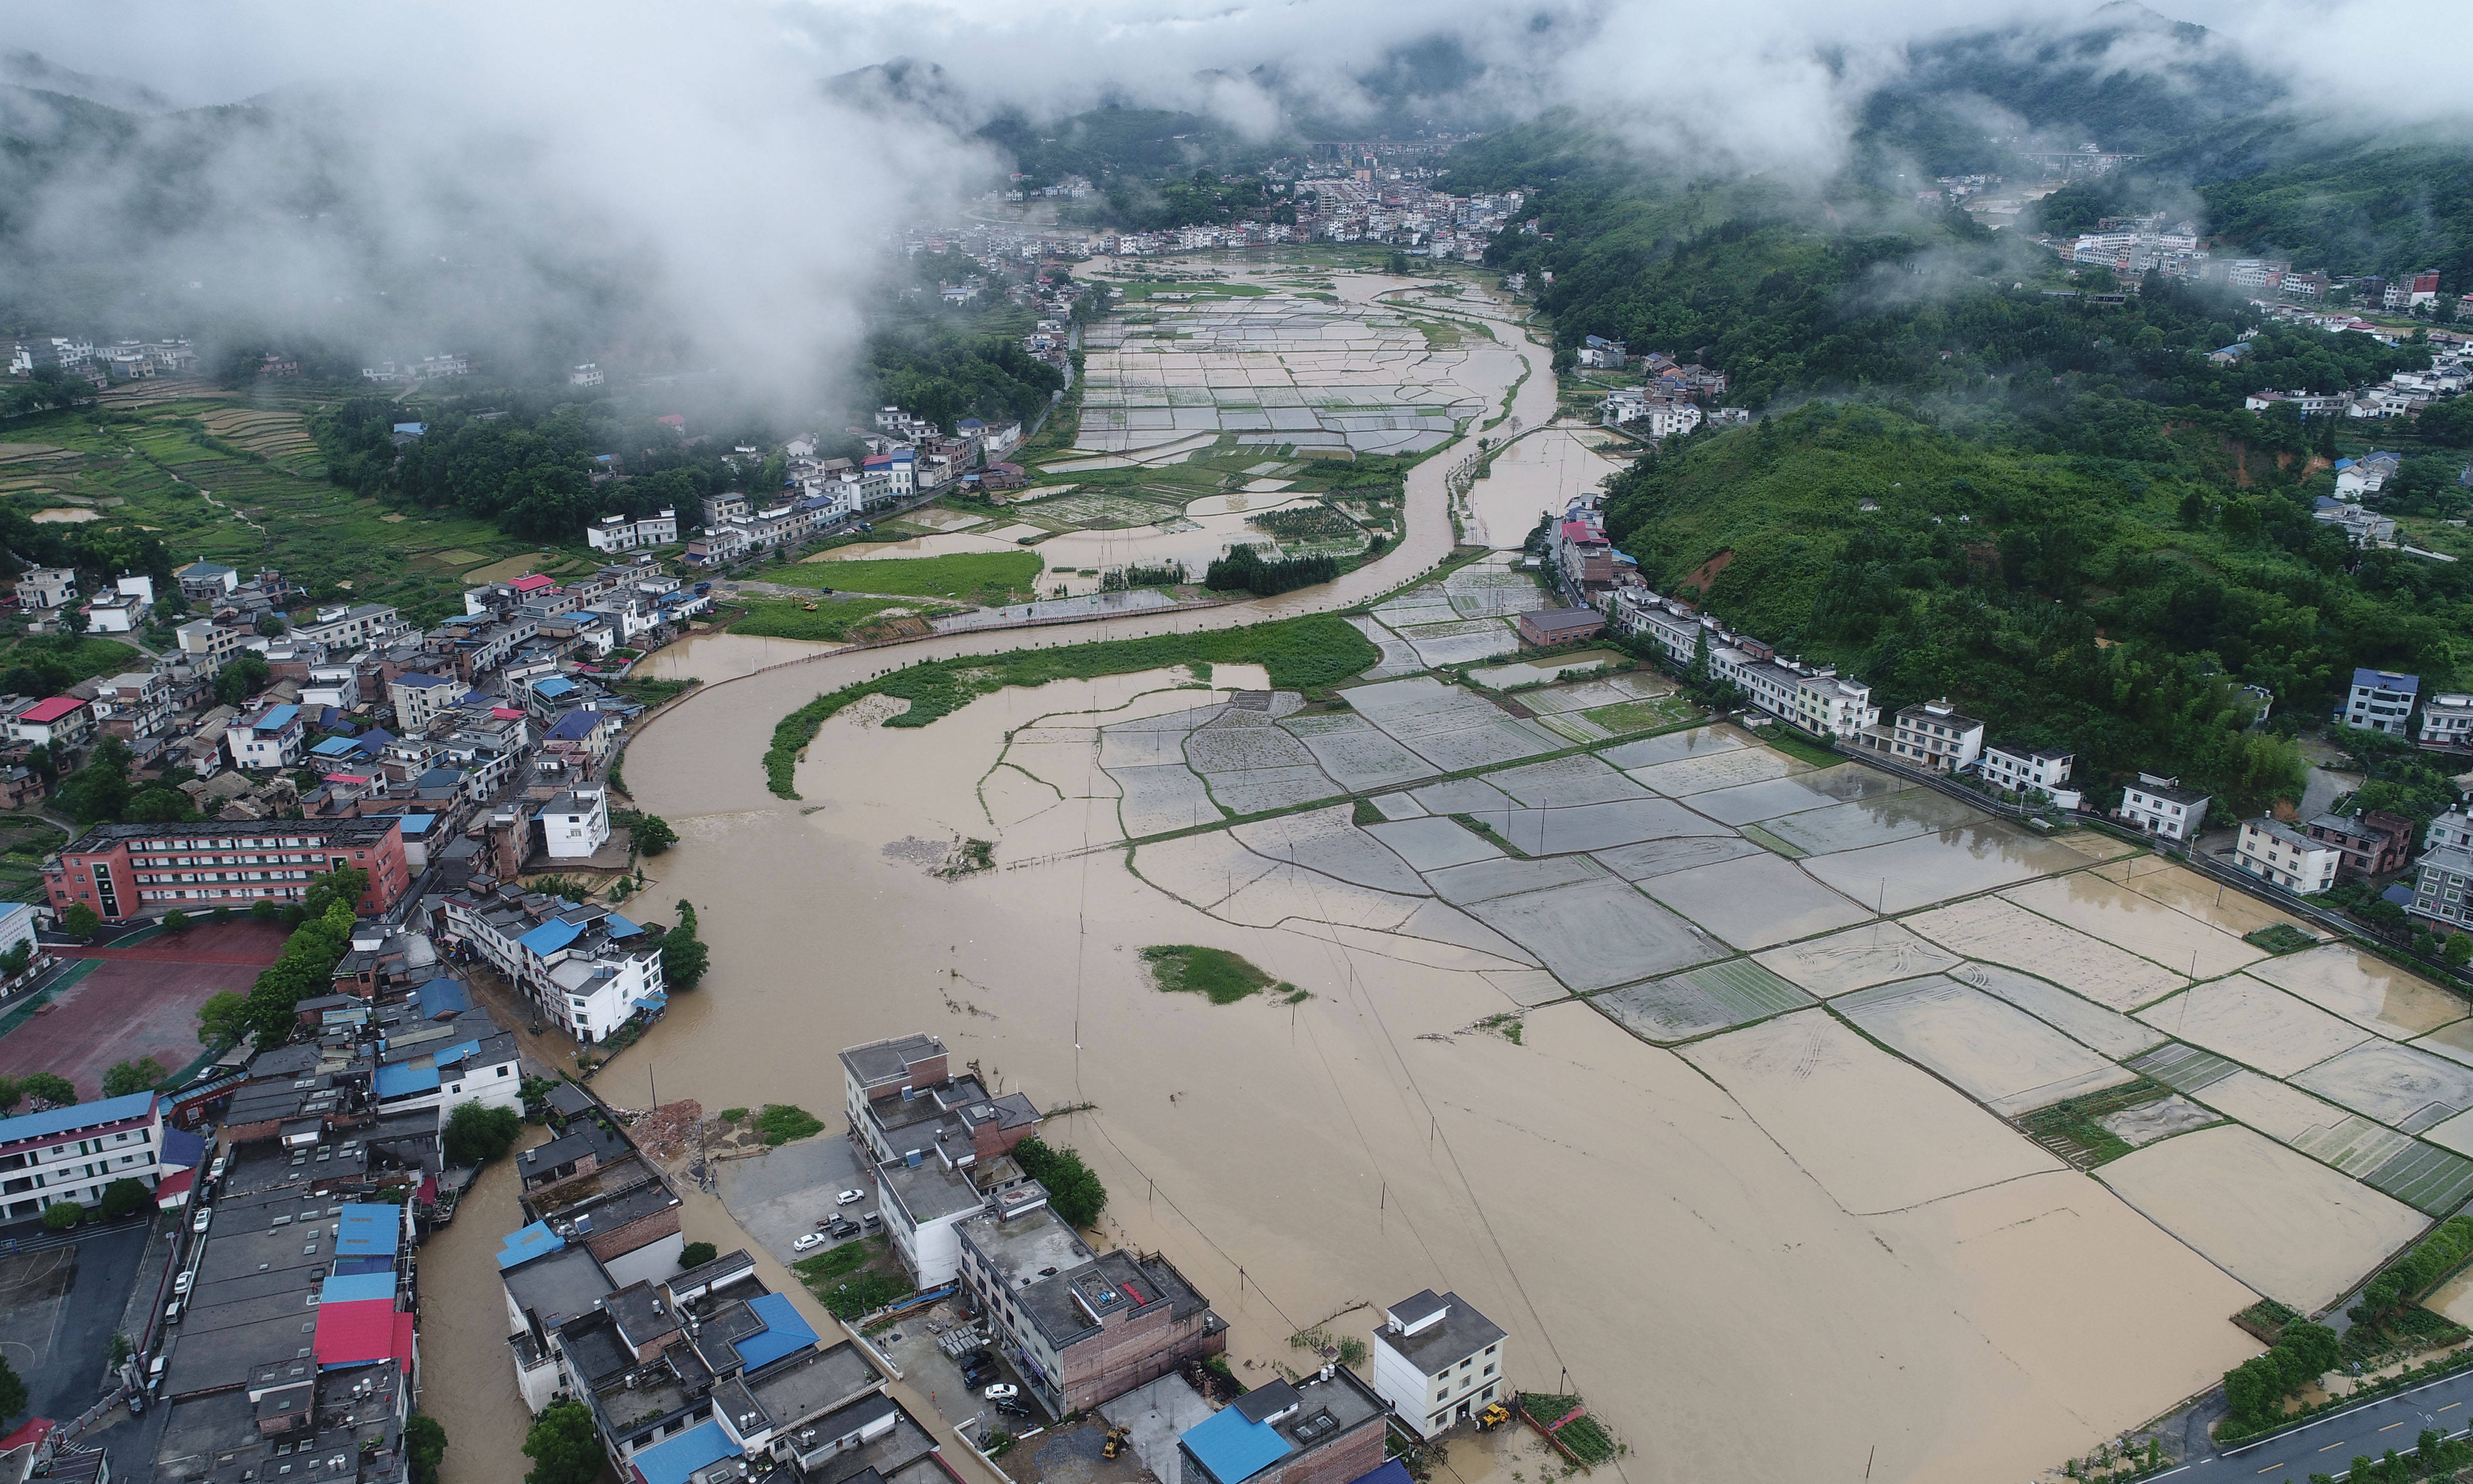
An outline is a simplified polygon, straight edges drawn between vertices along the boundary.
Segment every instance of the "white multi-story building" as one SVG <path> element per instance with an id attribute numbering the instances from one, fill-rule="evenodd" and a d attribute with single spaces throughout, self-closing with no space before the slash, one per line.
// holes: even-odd
<path id="1" fill-rule="evenodd" d="M 1385 1309 L 1383 1325 L 1373 1331 L 1371 1385 L 1393 1405 L 1398 1421 L 1421 1438 L 1429 1438 L 1482 1411 L 1486 1405 L 1510 1394 L 1504 1372 L 1506 1332 L 1454 1294 L 1424 1290 Z"/>
<path id="2" fill-rule="evenodd" d="M 479 952 L 576 1039 L 592 1043 L 615 1031 L 640 1009 L 667 1006 L 660 948 L 643 927 L 601 905 L 573 903 L 540 894 L 521 895 L 502 888 L 487 896 L 453 895 L 446 898 L 448 936 Z"/>
<path id="3" fill-rule="evenodd" d="M 397 731 L 408 734 L 424 733 L 444 712 L 451 708 L 465 688 L 450 678 L 413 672 L 395 677 L 388 684 L 389 699 L 396 712 Z"/>
<path id="4" fill-rule="evenodd" d="M 157 1184 L 163 1129 L 159 1095 L 147 1091 L 0 1119 L 0 1214 L 12 1221 L 37 1216 L 51 1205 L 66 1201 L 92 1208 L 112 1181 L 132 1177 L 151 1189 Z"/>
<path id="5" fill-rule="evenodd" d="M 1982 779 L 2005 790 L 2023 795 L 2041 791 L 2063 808 L 2077 808 L 2081 799 L 2079 791 L 2068 787 L 2075 754 L 2058 750 L 1992 745 L 1984 747 L 1978 764 Z"/>
<path id="6" fill-rule="evenodd" d="M 2298 829 L 2272 819 L 2264 817 L 2242 822 L 2235 859 L 2240 869 L 2296 895 L 2314 895 L 2334 885 L 2344 852 L 2333 843 L 2317 840 Z"/>
<path id="7" fill-rule="evenodd" d="M 593 549 L 606 552 L 625 552 L 675 543 L 679 537 L 679 525 L 675 510 L 663 510 L 655 515 L 632 521 L 619 515 L 607 515 L 586 529 L 586 540 Z"/>
<path id="8" fill-rule="evenodd" d="M 2433 818 L 2424 828 L 2424 850 L 2436 850 L 2446 847 L 2473 850 L 2473 813 L 2462 804 Z"/>
<path id="9" fill-rule="evenodd" d="M 2136 783 L 2125 787 L 2123 802 L 2114 814 L 2125 823 L 2167 840 L 2187 841 L 2195 837 L 2201 827 L 2211 798 L 2180 786 L 2176 778 L 2141 773 Z"/>
<path id="10" fill-rule="evenodd" d="M 2399 736 L 2410 735 L 2410 717 L 2415 706 L 2419 676 L 2357 667 L 2344 706 L 2335 719 L 2342 724 Z"/>
<path id="11" fill-rule="evenodd" d="M 571 368 L 569 374 L 569 385 L 581 387 L 604 385 L 606 379 L 605 374 L 596 363 L 585 363 Z"/>
<path id="12" fill-rule="evenodd" d="M 2416 740 L 2422 745 L 2463 746 L 2473 745 L 2473 693 L 2437 693 L 2424 700 Z"/>
<path id="13" fill-rule="evenodd" d="M 300 706 L 288 705 L 266 707 L 252 716 L 230 723 L 225 736 L 235 765 L 245 769 L 275 769 L 294 767 L 301 757 L 307 731 L 306 723 Z"/>
<path id="14" fill-rule="evenodd" d="M 1981 754 L 1985 723 L 1955 711 L 1954 706 L 1944 698 L 1903 708 L 1895 716 L 1889 750 L 1893 755 L 1913 766 L 1943 772 L 1961 770 L 1976 762 Z"/>
<path id="15" fill-rule="evenodd" d="M 1637 586 L 1614 587 L 1603 599 L 1610 624 L 1618 633 L 1652 639 L 1676 668 L 1689 668 L 1706 638 L 1710 677 L 1736 685 L 1758 708 L 1818 734 L 1849 739 L 1877 725 L 1881 715 L 1868 684 L 1827 666 L 1778 657 L 1770 646 L 1732 633 L 1684 604 Z"/>
<path id="16" fill-rule="evenodd" d="M 597 853 L 610 838 L 611 826 L 605 788 L 598 784 L 583 786 L 559 794 L 542 805 L 537 817 L 543 827 L 545 853 L 554 860 L 587 859 Z"/>

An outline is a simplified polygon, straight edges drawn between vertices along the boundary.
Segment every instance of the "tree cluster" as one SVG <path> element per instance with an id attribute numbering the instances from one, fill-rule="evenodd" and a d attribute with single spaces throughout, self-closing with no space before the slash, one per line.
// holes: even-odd
<path id="1" fill-rule="evenodd" d="M 2293 1392 L 2313 1383 L 2340 1362 L 2341 1344 L 2332 1328 L 2297 1320 L 2285 1326 L 2272 1349 L 2225 1374 L 2224 1384 L 2230 1420 L 2242 1430 L 2254 1430 L 2271 1424 L 2282 1415 L 2283 1402 Z"/>
<path id="2" fill-rule="evenodd" d="M 1265 559 L 1254 544 L 1236 544 L 1227 555 L 1209 563 L 1202 586 L 1212 590 L 1242 590 L 1258 596 L 1268 596 L 1336 579 L 1340 572 L 1335 559 L 1326 554 L 1281 559 Z"/>
<path id="3" fill-rule="evenodd" d="M 699 985 L 709 965 L 709 948 L 698 936 L 698 920 L 690 902 L 684 898 L 677 901 L 678 922 L 668 927 L 652 929 L 660 954 L 665 987 L 674 992 L 691 991 Z"/>
<path id="4" fill-rule="evenodd" d="M 200 1041 L 211 1046 L 228 1046 L 252 1036 L 261 1051 L 283 1043 L 297 1025 L 295 1007 L 300 999 L 331 993 L 333 968 L 348 950 L 358 901 L 368 889 L 368 873 L 348 868 L 320 878 L 301 903 L 281 909 L 284 917 L 298 923 L 276 963 L 261 972 L 247 996 L 227 991 L 210 997 L 198 1011 Z"/>
<path id="5" fill-rule="evenodd" d="M 1036 1137 L 1025 1139 L 1013 1150 L 1016 1162 L 1047 1190 L 1052 1208 L 1073 1227 L 1087 1229 L 1094 1224 L 1108 1198 L 1103 1185 L 1073 1148 L 1056 1149 Z"/>
<path id="6" fill-rule="evenodd" d="M 523 1120 L 516 1109 L 486 1106 L 475 1100 L 457 1105 L 450 1113 L 443 1136 L 444 1156 L 449 1164 L 460 1166 L 479 1166 L 504 1156 L 521 1134 Z"/>

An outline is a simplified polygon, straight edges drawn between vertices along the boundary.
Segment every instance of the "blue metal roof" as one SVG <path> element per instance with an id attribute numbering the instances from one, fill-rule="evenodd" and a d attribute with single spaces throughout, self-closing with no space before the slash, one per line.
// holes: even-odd
<path id="1" fill-rule="evenodd" d="M 292 724 L 300 715 L 300 706 L 287 705 L 269 708 L 252 726 L 254 730 L 278 730 Z"/>
<path id="2" fill-rule="evenodd" d="M 357 751 L 357 745 L 353 739 L 343 737 L 329 737 L 309 749 L 313 754 L 325 757 L 339 757 L 348 755 Z"/>
<path id="3" fill-rule="evenodd" d="M 1351 1484 L 1411 1484 L 1411 1476 L 1404 1465 L 1397 1459 L 1388 1459 L 1380 1467 L 1356 1480 Z"/>
<path id="4" fill-rule="evenodd" d="M 0 1144 L 17 1142 L 71 1130 L 145 1116 L 157 1094 L 147 1091 L 0 1120 Z"/>
<path id="5" fill-rule="evenodd" d="M 403 1220 L 403 1209 L 397 1206 L 374 1204 L 347 1204 L 342 1209 L 336 1251 L 340 1256 L 365 1256 L 393 1255 L 397 1251 Z"/>
<path id="6" fill-rule="evenodd" d="M 454 683 L 448 679 L 424 673 L 414 672 L 397 676 L 392 683 L 414 689 L 425 689 Z"/>
<path id="7" fill-rule="evenodd" d="M 2357 687 L 2367 687 L 2398 691 L 2409 694 L 2417 693 L 2418 675 L 2383 671 L 2367 668 L 2357 668 L 2353 673 L 2352 684 Z"/>
<path id="8" fill-rule="evenodd" d="M 1238 1409 L 1231 1405 L 1185 1431 L 1179 1442 L 1207 1469 L 1217 1484 L 1239 1484 L 1286 1455 L 1290 1446 L 1272 1425 L 1248 1420 Z"/>
<path id="9" fill-rule="evenodd" d="M 578 741 L 587 739 L 600 724 L 603 714 L 592 710 L 579 709 L 565 713 L 545 732 L 544 741 L 562 740 Z"/>
<path id="10" fill-rule="evenodd" d="M 630 1462 L 647 1484 L 684 1484 L 695 1472 L 740 1451 L 716 1420 L 710 1420 L 676 1436 L 636 1452 Z"/>
<path id="11" fill-rule="evenodd" d="M 396 1281 L 391 1267 L 384 1269 L 348 1275 L 331 1276 L 324 1281 L 320 1293 L 320 1304 L 359 1301 L 392 1301 L 396 1298 Z"/>
<path id="12" fill-rule="evenodd" d="M 205 1162 L 206 1141 L 201 1135 L 175 1128 L 166 1128 L 163 1132 L 157 1164 L 171 1169 L 195 1168 Z"/>
<path id="13" fill-rule="evenodd" d="M 441 976 L 417 985 L 414 993 L 425 1018 L 438 1019 L 472 1009 L 472 1004 L 468 988 L 459 978 Z"/>
<path id="14" fill-rule="evenodd" d="M 607 914 L 603 920 L 604 930 L 613 939 L 629 937 L 644 931 L 642 927 L 614 911 Z"/>
<path id="15" fill-rule="evenodd" d="M 380 1066 L 375 1070 L 374 1090 L 381 1099 L 410 1095 L 437 1089 L 441 1084 L 440 1076 L 433 1067 L 417 1067 L 408 1063 Z"/>
<path id="16" fill-rule="evenodd" d="M 537 956 L 543 956 L 561 949 L 581 935 L 581 929 L 559 919 L 551 919 L 518 939 L 519 945 Z"/>
<path id="17" fill-rule="evenodd" d="M 476 1039 L 465 1041 L 432 1054 L 433 1065 L 441 1066 L 455 1065 L 479 1050 L 480 1041 Z"/>
<path id="18" fill-rule="evenodd" d="M 415 838 L 427 833 L 437 822 L 438 816 L 422 813 L 408 812 L 399 816 L 401 834 L 407 838 Z"/>
<path id="19" fill-rule="evenodd" d="M 503 1271 L 534 1258 L 564 1248 L 564 1239 L 554 1233 L 544 1222 L 535 1222 L 508 1234 L 502 1241 L 502 1248 L 496 1258 L 498 1267 Z"/>
<path id="20" fill-rule="evenodd" d="M 765 1329 L 732 1342 L 746 1369 L 752 1371 L 814 1345 L 818 1334 L 798 1313 L 785 1294 L 770 1293 L 750 1302 L 750 1310 L 766 1324 Z"/>
<path id="21" fill-rule="evenodd" d="M 545 696 L 562 695 L 575 688 L 574 683 L 564 677 L 554 675 L 534 682 L 531 687 L 536 694 Z"/>

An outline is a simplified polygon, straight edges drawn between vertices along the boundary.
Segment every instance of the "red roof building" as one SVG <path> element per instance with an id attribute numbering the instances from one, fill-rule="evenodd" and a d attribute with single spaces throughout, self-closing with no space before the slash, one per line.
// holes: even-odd
<path id="1" fill-rule="evenodd" d="M 545 575 L 530 574 L 516 579 L 509 585 L 516 593 L 528 595 L 555 586 L 553 579 Z"/>
<path id="2" fill-rule="evenodd" d="M 372 1299 L 323 1304 L 319 1306 L 313 1343 L 315 1356 L 322 1368 L 371 1363 L 394 1357 L 410 1373 L 414 1315 L 396 1310 L 391 1300 Z"/>

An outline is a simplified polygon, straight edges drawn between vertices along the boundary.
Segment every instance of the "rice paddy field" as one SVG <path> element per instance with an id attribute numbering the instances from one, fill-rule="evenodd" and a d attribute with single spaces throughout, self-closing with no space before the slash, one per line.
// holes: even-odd
<path id="1" fill-rule="evenodd" d="M 2473 1197 L 2473 1029 L 2461 997 L 2336 943 L 2273 956 L 2240 936 L 2282 916 L 2116 841 L 2040 837 L 1858 763 L 1817 767 L 1733 728 L 1693 721 L 1657 676 L 1619 671 L 1558 681 L 1548 667 L 1480 666 L 1481 686 L 1418 664 L 1422 634 L 1470 622 L 1486 589 L 1442 580 L 1389 599 L 1362 621 L 1384 659 L 1327 706 L 1288 693 L 1213 691 L 1137 716 L 1046 720 L 1003 747 L 999 767 L 1045 782 L 1044 808 L 1079 794 L 1103 809 L 1140 880 L 1231 926 L 1291 933 L 1482 977 L 1511 1012 L 1563 1006 L 1595 1014 L 1607 1034 L 1674 1050 L 1714 1080 L 1849 1210 L 1900 1210 L 2004 1181 L 2087 1170 L 2149 1223 L 2257 1292 L 2307 1309 L 2326 1304 L 2430 1220 Z M 1672 706 L 1631 734 L 1575 732 L 1547 723 L 1638 705 Z"/>
<path id="2" fill-rule="evenodd" d="M 394 511 L 329 483 L 303 419 L 318 398 L 312 393 L 275 393 L 250 399 L 195 386 L 162 386 L 87 413 L 58 413 L 15 422 L 0 451 L 0 494 L 30 511 L 93 512 L 95 518 L 127 521 L 156 532 L 181 561 L 214 560 L 247 571 L 269 565 L 314 588 L 333 585 L 358 601 L 395 603 L 418 619 L 461 610 L 460 591 L 492 564 L 512 560 L 528 570 L 579 571 L 597 563 L 581 550 L 540 554 L 535 544 L 502 535 L 492 522 L 444 513 Z"/>

